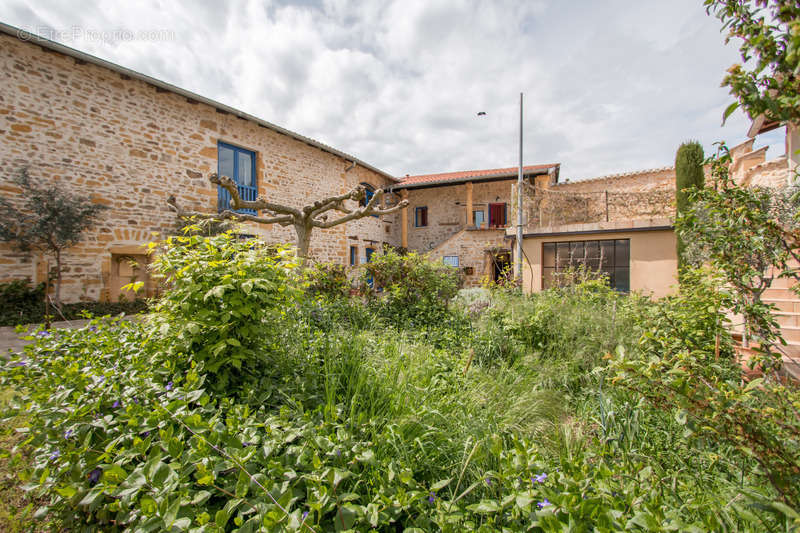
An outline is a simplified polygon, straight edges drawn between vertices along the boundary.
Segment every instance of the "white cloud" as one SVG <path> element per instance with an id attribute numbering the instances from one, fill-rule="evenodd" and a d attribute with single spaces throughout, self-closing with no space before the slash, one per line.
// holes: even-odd
<path id="1" fill-rule="evenodd" d="M 0 20 L 34 31 L 45 26 L 65 31 L 74 27 L 104 31 L 166 29 L 174 33 L 173 41 L 121 40 L 112 42 L 83 38 L 66 44 L 228 104 L 341 149 L 397 175 L 515 165 L 518 159 L 518 92 L 525 92 L 525 163 L 562 162 L 562 176 L 574 179 L 672 163 L 677 145 L 694 137 L 710 148 L 713 141 L 726 137 L 733 145 L 744 138 L 748 123 L 740 113 L 720 129 L 720 115 L 731 99 L 719 85 L 725 69 L 738 58 L 734 46 L 724 47 L 717 20 L 707 17 L 699 0 L 582 2 L 522 2 L 399 0 L 353 3 L 342 0 L 294 3 L 254 1 L 184 3 L 153 0 L 129 3 L 6 0 L 0 8 Z"/>

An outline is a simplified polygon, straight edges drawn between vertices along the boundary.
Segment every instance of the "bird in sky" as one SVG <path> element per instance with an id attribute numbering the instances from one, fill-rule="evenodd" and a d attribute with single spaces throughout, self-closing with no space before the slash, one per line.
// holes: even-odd
<path id="1" fill-rule="evenodd" d="M 485 116 L 486 114 L 486 112 L 485 111 L 481 111 L 477 113 L 477 116 Z"/>

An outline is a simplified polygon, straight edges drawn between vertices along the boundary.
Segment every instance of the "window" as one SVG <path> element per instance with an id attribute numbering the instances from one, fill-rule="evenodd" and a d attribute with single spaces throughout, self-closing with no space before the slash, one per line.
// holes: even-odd
<path id="1" fill-rule="evenodd" d="M 611 287 L 621 292 L 630 292 L 630 239 L 625 239 L 609 240 L 578 241 L 566 242 L 547 242 L 542 244 L 542 288 L 554 287 L 556 274 L 569 268 L 583 265 L 591 271 L 601 272 L 608 276 Z"/>
<path id="2" fill-rule="evenodd" d="M 457 256 L 444 256 L 443 259 L 444 264 L 454 267 L 459 267 L 459 257 Z"/>
<path id="3" fill-rule="evenodd" d="M 483 210 L 474 210 L 473 213 L 473 225 L 478 228 L 483 227 L 485 220 L 485 214 Z"/>
<path id="4" fill-rule="evenodd" d="M 356 246 L 350 246 L 349 251 L 349 257 L 350 265 L 353 266 L 358 264 L 358 247 Z"/>
<path id="5" fill-rule="evenodd" d="M 253 201 L 257 199 L 257 184 L 255 168 L 255 153 L 251 151 L 221 142 L 218 142 L 218 175 L 231 177 L 237 184 L 239 195 L 242 200 Z M 218 208 L 220 212 L 229 208 L 231 198 L 229 193 L 224 188 L 218 187 Z M 240 213 L 256 214 L 255 210 L 247 209 L 241 209 Z"/>
<path id="6" fill-rule="evenodd" d="M 489 227 L 502 227 L 506 226 L 506 203 L 489 203 Z"/>
<path id="7" fill-rule="evenodd" d="M 365 189 L 365 195 L 359 202 L 359 206 L 365 207 L 374 195 L 375 189 L 373 186 L 367 183 L 363 183 L 359 184 Z"/>
<path id="8" fill-rule="evenodd" d="M 369 247 L 365 249 L 365 256 L 366 262 L 370 262 L 371 259 L 376 249 Z"/>
<path id="9" fill-rule="evenodd" d="M 421 207 L 415 207 L 415 227 L 424 227 L 428 226 L 428 211 L 426 206 Z"/>

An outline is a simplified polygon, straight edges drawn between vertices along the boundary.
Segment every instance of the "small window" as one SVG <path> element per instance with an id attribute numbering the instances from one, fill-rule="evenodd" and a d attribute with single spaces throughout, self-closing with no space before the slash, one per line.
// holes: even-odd
<path id="1" fill-rule="evenodd" d="M 424 227 L 428 226 L 428 210 L 426 206 L 421 207 L 415 207 L 415 227 Z"/>
<path id="2" fill-rule="evenodd" d="M 236 182 L 240 198 L 246 201 L 255 201 L 257 197 L 257 184 L 255 168 L 256 157 L 255 152 L 221 142 L 218 142 L 218 175 L 230 177 Z M 231 195 L 224 189 L 218 186 L 218 208 L 220 212 L 230 208 Z M 242 209 L 240 213 L 256 214 L 256 210 Z"/>
<path id="3" fill-rule="evenodd" d="M 350 265 L 353 266 L 358 264 L 358 247 L 356 246 L 350 246 L 349 251 L 349 257 Z"/>
<path id="4" fill-rule="evenodd" d="M 365 196 L 359 201 L 359 205 L 364 208 L 372 198 L 374 196 L 375 188 L 371 185 L 367 183 L 362 183 L 360 184 L 365 190 Z"/>
<path id="5" fill-rule="evenodd" d="M 444 256 L 443 258 L 443 262 L 447 265 L 458 268 L 459 266 L 459 257 L 457 256 Z"/>
<path id="6" fill-rule="evenodd" d="M 476 228 L 480 228 L 484 225 L 485 219 L 485 214 L 483 210 L 474 210 L 473 213 L 473 224 Z"/>

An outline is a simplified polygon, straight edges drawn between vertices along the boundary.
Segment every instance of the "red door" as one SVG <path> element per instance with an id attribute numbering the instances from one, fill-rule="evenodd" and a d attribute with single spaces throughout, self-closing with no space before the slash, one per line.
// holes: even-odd
<path id="1" fill-rule="evenodd" d="M 501 227 L 506 225 L 506 203 L 489 203 L 489 227 Z"/>

